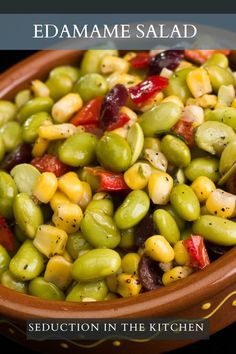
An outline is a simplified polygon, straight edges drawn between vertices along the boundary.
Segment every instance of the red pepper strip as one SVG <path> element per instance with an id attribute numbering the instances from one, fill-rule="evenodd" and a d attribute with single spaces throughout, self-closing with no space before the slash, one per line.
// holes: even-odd
<path id="1" fill-rule="evenodd" d="M 13 234 L 5 219 L 5 218 L 0 216 L 0 244 L 8 251 L 14 251 L 15 247 Z"/>
<path id="2" fill-rule="evenodd" d="M 206 267 L 206 266 L 210 264 L 210 262 L 207 251 L 204 244 L 204 240 L 202 236 L 196 235 L 191 235 L 190 238 L 183 240 L 183 243 L 187 250 L 189 254 L 191 259 L 190 264 L 191 267 L 202 269 Z"/>
<path id="3" fill-rule="evenodd" d="M 228 55 L 230 54 L 230 50 L 185 50 L 185 58 L 189 59 L 195 62 L 202 64 L 207 60 L 215 53 L 221 53 L 227 56 Z"/>
<path id="4" fill-rule="evenodd" d="M 93 124 L 87 124 L 83 125 L 84 128 L 86 132 L 92 133 L 93 134 L 97 136 L 97 137 L 101 137 L 103 134 L 103 130 L 100 128 L 99 127 L 97 123 Z"/>
<path id="5" fill-rule="evenodd" d="M 192 148 L 194 145 L 194 130 L 193 123 L 190 121 L 182 119 L 180 119 L 172 128 L 171 130 L 178 136 L 182 137 L 187 145 L 188 147 Z"/>
<path id="6" fill-rule="evenodd" d="M 104 98 L 99 96 L 91 100 L 78 112 L 74 115 L 70 121 L 70 123 L 74 124 L 75 126 L 87 124 L 93 124 L 98 122 L 99 120 L 101 106 Z"/>
<path id="7" fill-rule="evenodd" d="M 97 176 L 100 178 L 100 182 L 98 187 L 97 192 L 105 191 L 110 192 L 125 191 L 129 191 L 130 189 L 126 184 L 124 180 L 123 174 L 111 172 L 99 167 L 85 167 L 85 170 L 95 176 Z"/>
<path id="8" fill-rule="evenodd" d="M 125 125 L 130 119 L 127 114 L 123 113 L 120 113 L 118 116 L 118 117 L 117 121 L 110 124 L 107 128 L 108 131 L 110 131 L 121 127 Z"/>
<path id="9" fill-rule="evenodd" d="M 130 66 L 135 69 L 140 69 L 147 68 L 151 57 L 147 52 L 139 52 L 135 57 L 130 60 Z"/>
<path id="10" fill-rule="evenodd" d="M 133 102 L 137 105 L 145 103 L 145 102 L 157 93 L 161 91 L 168 86 L 168 79 L 164 77 L 158 76 L 154 75 L 156 76 L 150 76 L 135 86 L 129 88 L 130 97 Z"/>
<path id="11" fill-rule="evenodd" d="M 48 154 L 47 154 L 41 157 L 37 157 L 32 160 L 31 163 L 34 166 L 42 173 L 43 172 L 51 172 L 55 174 L 57 178 L 64 174 L 68 172 L 69 172 L 69 167 L 60 161 L 56 156 Z"/>

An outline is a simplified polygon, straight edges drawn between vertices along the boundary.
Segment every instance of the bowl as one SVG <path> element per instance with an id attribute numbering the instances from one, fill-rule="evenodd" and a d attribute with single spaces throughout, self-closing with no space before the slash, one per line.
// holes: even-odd
<path id="1" fill-rule="evenodd" d="M 113 341 L 104 339 L 97 341 L 80 341 L 62 340 L 38 342 L 26 340 L 25 331 L 25 320 L 34 318 L 51 319 L 76 318 L 80 319 L 91 318 L 139 318 L 144 317 L 153 318 L 161 317 L 190 318 L 204 318 L 209 320 L 210 335 L 227 326 L 236 320 L 236 246 L 206 268 L 166 287 L 141 294 L 136 297 L 126 298 L 103 302 L 77 303 L 48 301 L 13 291 L 0 285 L 0 330 L 3 335 L 28 347 L 44 353 L 49 353 L 53 350 L 63 354 L 67 350 L 71 353 L 101 353 L 105 354 L 110 352 L 127 354 L 135 350 L 137 354 L 145 351 L 151 354 L 163 353 L 190 343 L 190 340 L 182 340 L 158 341 L 147 338 L 143 340 L 132 339 L 128 340 Z M 65 64 L 78 64 L 84 51 L 69 50 L 59 51 L 43 51 L 37 53 L 17 64 L 0 76 L 0 98 L 12 99 L 18 91 L 27 87 L 32 79 L 38 78 L 45 79 L 49 71 L 55 66 Z"/>

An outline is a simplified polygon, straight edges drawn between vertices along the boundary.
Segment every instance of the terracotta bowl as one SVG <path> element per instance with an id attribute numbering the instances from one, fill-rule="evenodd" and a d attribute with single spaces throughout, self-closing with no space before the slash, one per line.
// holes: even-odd
<path id="1" fill-rule="evenodd" d="M 209 318 L 211 334 L 227 326 L 236 320 L 236 246 L 226 254 L 213 263 L 204 270 L 198 272 L 165 288 L 148 292 L 135 297 L 114 300 L 105 302 L 85 303 L 56 302 L 43 300 L 27 295 L 19 294 L 0 285 L 0 329 L 2 334 L 31 348 L 39 350 L 44 353 L 51 353 L 53 349 L 58 353 L 65 353 L 66 349 L 71 353 L 101 353 L 105 354 L 110 352 L 127 354 L 135 351 L 139 353 L 147 352 L 151 354 L 161 353 L 188 344 L 190 341 L 152 341 L 148 339 L 139 342 L 134 340 L 81 342 L 75 341 L 46 341 L 42 342 L 26 341 L 24 329 L 26 319 L 35 318 L 116 318 L 123 317 L 127 318 L 144 317 Z M 49 71 L 55 66 L 65 64 L 78 64 L 83 52 L 79 51 L 44 51 L 35 54 L 11 68 L 0 76 L 0 98 L 12 99 L 19 90 L 27 87 L 32 79 L 39 78 L 44 79 Z"/>

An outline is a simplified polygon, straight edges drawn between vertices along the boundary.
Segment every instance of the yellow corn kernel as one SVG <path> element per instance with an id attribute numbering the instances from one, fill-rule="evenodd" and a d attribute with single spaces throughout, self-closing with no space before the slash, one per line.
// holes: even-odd
<path id="1" fill-rule="evenodd" d="M 136 113 L 131 109 L 125 106 L 122 106 L 119 111 L 119 113 L 125 114 L 129 117 L 129 121 L 122 127 L 127 128 L 131 126 L 136 122 L 137 122 L 138 117 Z"/>
<path id="2" fill-rule="evenodd" d="M 209 212 L 214 215 L 221 217 L 226 218 L 234 217 L 236 214 L 236 196 L 230 193 L 228 193 L 223 190 L 219 189 L 215 189 L 209 196 L 206 202 L 206 206 Z"/>
<path id="3" fill-rule="evenodd" d="M 128 132 L 128 128 L 120 127 L 121 128 L 117 128 L 113 130 L 112 129 L 112 133 L 114 133 L 120 136 L 125 139 L 127 138 Z"/>
<path id="4" fill-rule="evenodd" d="M 196 178 L 192 184 L 191 187 L 195 193 L 200 202 L 205 202 L 213 191 L 217 188 L 216 187 L 213 181 L 207 177 L 205 176 L 200 176 Z"/>
<path id="5" fill-rule="evenodd" d="M 235 90 L 233 85 L 221 85 L 218 91 L 218 102 L 216 107 L 220 107 L 231 106 L 232 103 L 235 98 Z"/>
<path id="6" fill-rule="evenodd" d="M 110 75 L 107 77 L 107 81 L 109 89 L 110 89 L 116 85 L 117 84 L 122 84 L 127 88 L 128 88 L 137 84 L 142 80 L 137 76 L 131 75 L 126 73 L 114 72 L 114 73 Z"/>
<path id="7" fill-rule="evenodd" d="M 168 78 L 168 79 L 171 78 L 171 75 L 172 77 L 174 72 L 173 71 L 166 68 L 163 68 L 160 73 L 160 76 Z"/>
<path id="8" fill-rule="evenodd" d="M 65 123 L 63 124 L 52 124 L 49 126 L 40 126 L 39 129 L 38 133 L 40 137 L 45 139 L 50 140 L 65 139 L 73 135 L 77 132 L 77 127 L 74 125 L 69 123 Z"/>
<path id="9" fill-rule="evenodd" d="M 92 193 L 91 186 L 88 184 L 90 183 L 84 182 L 82 180 L 81 184 L 82 182 L 83 193 L 81 198 L 79 202 L 79 205 L 83 210 L 86 209 L 86 208 L 91 200 L 92 200 Z"/>
<path id="10" fill-rule="evenodd" d="M 130 61 L 137 56 L 137 53 L 135 52 L 128 52 L 128 54 L 127 52 L 123 58 L 125 60 L 129 62 Z"/>
<path id="11" fill-rule="evenodd" d="M 54 173 L 48 172 L 44 172 L 39 176 L 33 189 L 33 194 L 37 199 L 43 203 L 47 203 L 51 200 L 57 189 L 58 183 L 57 179 Z"/>
<path id="12" fill-rule="evenodd" d="M 143 153 L 145 149 L 150 149 L 156 151 L 154 152 L 159 152 L 161 149 L 161 143 L 160 139 L 151 137 L 145 137 L 144 140 L 143 149 Z"/>
<path id="13" fill-rule="evenodd" d="M 138 273 L 138 268 L 140 260 L 141 257 L 136 253 L 128 253 L 122 258 L 121 263 L 121 267 L 123 272 L 129 274 L 133 275 L 137 275 Z"/>
<path id="14" fill-rule="evenodd" d="M 196 103 L 203 108 L 215 108 L 217 105 L 217 96 L 212 94 L 206 94 L 196 99 Z"/>
<path id="15" fill-rule="evenodd" d="M 126 297 L 138 295 L 140 293 L 142 286 L 137 276 L 124 273 L 122 273 L 117 276 L 118 285 L 117 288 L 117 293 L 123 297 Z"/>
<path id="16" fill-rule="evenodd" d="M 168 161 L 165 156 L 162 152 L 150 149 L 146 149 L 143 151 L 143 155 L 146 160 L 148 160 L 153 167 L 158 170 L 166 172 L 168 165 Z"/>
<path id="17" fill-rule="evenodd" d="M 164 94 L 162 92 L 158 92 L 158 93 L 148 100 L 147 103 L 143 104 L 142 107 L 139 108 L 141 112 L 145 112 L 149 110 L 153 107 L 160 103 L 164 98 Z"/>
<path id="18" fill-rule="evenodd" d="M 69 93 L 63 97 L 53 105 L 52 110 L 52 114 L 54 121 L 58 123 L 62 123 L 68 121 L 72 116 L 75 113 L 82 108 L 83 104 L 83 102 L 79 94 L 75 93 Z"/>
<path id="19" fill-rule="evenodd" d="M 172 247 L 167 240 L 163 236 L 159 235 L 154 235 L 150 237 L 145 241 L 145 253 L 152 259 L 156 261 L 163 262 L 165 262 L 164 263 L 173 261 L 175 255 Z"/>
<path id="20" fill-rule="evenodd" d="M 184 245 L 182 240 L 180 240 L 174 245 L 175 261 L 178 265 L 186 265 L 190 264 L 190 256 L 185 246 Z"/>
<path id="21" fill-rule="evenodd" d="M 53 211 L 55 211 L 58 207 L 59 206 L 65 204 L 71 203 L 71 202 L 67 196 L 63 193 L 58 190 L 57 190 L 53 196 L 50 201 L 50 205 Z"/>
<path id="22" fill-rule="evenodd" d="M 67 260 L 62 256 L 57 255 L 55 256 L 54 256 L 48 261 L 44 275 L 44 279 L 48 282 L 50 282 L 54 284 L 59 288 L 62 290 L 66 290 L 67 286 L 68 287 L 72 280 L 72 263 Z"/>
<path id="23" fill-rule="evenodd" d="M 110 74 L 114 72 L 127 73 L 129 69 L 129 63 L 124 59 L 119 57 L 109 56 L 111 55 L 106 55 L 101 59 L 100 66 L 100 72 L 103 74 Z"/>
<path id="24" fill-rule="evenodd" d="M 31 85 L 31 89 L 37 98 L 38 97 L 49 97 L 50 95 L 50 91 L 46 84 L 44 83 L 40 80 L 33 80 Z"/>
<path id="25" fill-rule="evenodd" d="M 49 146 L 50 142 L 47 140 L 40 137 L 38 137 L 35 142 L 32 151 L 32 156 L 35 157 L 40 157 L 44 155 L 44 154 L 47 150 Z"/>
<path id="26" fill-rule="evenodd" d="M 56 227 L 57 227 L 67 232 L 67 233 L 71 233 L 75 232 L 79 229 L 80 223 L 83 217 L 83 214 L 81 209 L 77 204 L 71 203 L 66 203 L 68 204 L 63 204 L 59 206 L 58 207 L 55 211 L 53 215 L 52 220 Z"/>
<path id="27" fill-rule="evenodd" d="M 178 66 L 176 70 L 176 72 L 180 70 L 188 68 L 193 67 L 193 64 L 185 60 L 182 60 Z"/>
<path id="28" fill-rule="evenodd" d="M 204 110 L 199 106 L 195 104 L 192 104 L 185 107 L 182 114 L 182 119 L 193 122 L 192 123 L 195 128 L 202 124 L 204 121 Z"/>
<path id="29" fill-rule="evenodd" d="M 186 82 L 188 86 L 189 89 L 194 97 L 197 98 L 205 94 L 212 92 L 212 88 L 209 76 L 206 70 L 202 68 L 198 68 L 189 72 L 186 78 Z"/>
<path id="30" fill-rule="evenodd" d="M 79 180 L 78 175 L 74 172 L 69 172 L 60 177 L 58 184 L 59 190 L 66 194 L 67 197 L 74 203 L 78 204 L 80 201 L 83 195 L 83 185 L 81 181 Z"/>
<path id="31" fill-rule="evenodd" d="M 145 188 L 151 175 L 151 168 L 148 163 L 144 163 L 138 162 L 140 163 L 136 163 L 127 170 L 124 174 L 124 179 L 126 183 L 131 189 L 136 190 Z"/>
<path id="32" fill-rule="evenodd" d="M 186 278 L 187 276 L 191 274 L 193 270 L 190 267 L 186 266 L 177 266 L 166 272 L 164 273 L 162 277 L 162 281 L 164 285 L 167 285 L 180 279 Z"/>
<path id="33" fill-rule="evenodd" d="M 149 178 L 148 186 L 148 190 L 149 196 L 153 203 L 156 204 L 163 205 L 167 204 L 170 198 L 170 194 L 173 187 L 173 179 L 169 174 L 164 172 L 159 171 L 155 173 Z"/>
<path id="34" fill-rule="evenodd" d="M 174 95 L 169 95 L 171 96 L 166 97 L 162 100 L 162 104 L 164 102 L 172 102 L 176 104 L 181 108 L 184 108 L 184 104 L 183 103 L 179 97 Z"/>
<path id="35" fill-rule="evenodd" d="M 197 105 L 197 99 L 190 97 L 186 100 L 186 106 L 191 105 Z"/>
<path id="36" fill-rule="evenodd" d="M 48 225 L 45 224 L 38 227 L 35 238 L 33 242 L 34 246 L 43 254 L 49 258 L 55 255 L 62 254 L 64 252 L 66 244 L 68 237 L 66 232 L 54 226 Z"/>
<path id="37" fill-rule="evenodd" d="M 236 98 L 235 98 L 232 103 L 231 106 L 231 107 L 236 108 Z"/>
<path id="38" fill-rule="evenodd" d="M 109 291 L 114 292 L 118 291 L 117 290 L 118 283 L 117 278 L 117 274 L 113 274 L 107 277 L 106 278 L 106 283 L 109 290 Z"/>

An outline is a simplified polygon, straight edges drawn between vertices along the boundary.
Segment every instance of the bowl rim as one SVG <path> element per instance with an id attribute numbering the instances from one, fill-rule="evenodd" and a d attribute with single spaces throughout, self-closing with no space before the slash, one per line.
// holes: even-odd
<path id="1" fill-rule="evenodd" d="M 80 303 L 74 302 L 45 300 L 32 296 L 19 293 L 0 285 L 0 313 L 4 316 L 16 319 L 25 320 L 31 318 L 97 318 L 140 317 L 169 316 L 201 303 L 203 301 L 212 297 L 225 289 L 236 281 L 236 246 L 204 269 L 195 273 L 188 277 L 180 280 L 165 287 L 140 294 L 134 297 L 109 300 L 110 301 Z M 46 75 L 54 66 L 68 63 L 75 64 L 79 59 L 84 51 L 74 50 L 45 50 L 34 54 L 18 63 L 0 75 L 0 99 L 12 99 L 15 94 L 21 89 L 26 87 L 32 79 L 46 76 Z"/>

